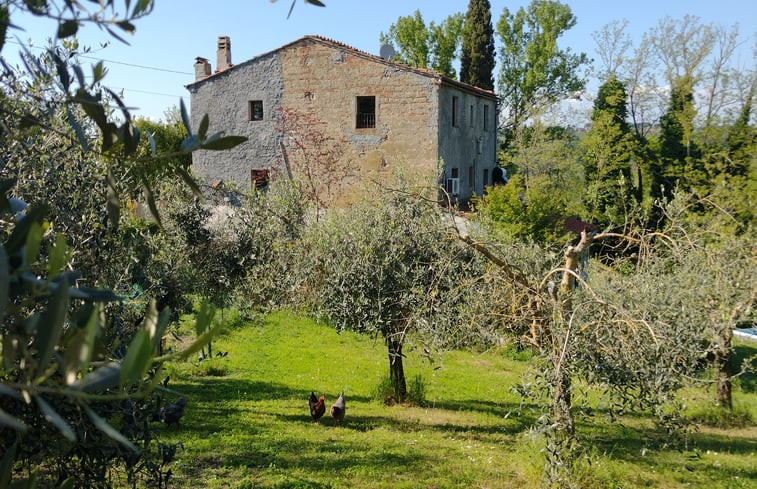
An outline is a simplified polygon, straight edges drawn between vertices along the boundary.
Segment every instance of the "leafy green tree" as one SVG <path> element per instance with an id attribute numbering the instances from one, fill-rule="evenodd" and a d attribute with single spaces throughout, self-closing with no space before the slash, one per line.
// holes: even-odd
<path id="1" fill-rule="evenodd" d="M 432 22 L 426 26 L 420 11 L 416 10 L 412 16 L 398 18 L 397 22 L 390 26 L 388 33 L 381 33 L 380 38 L 381 43 L 392 45 L 395 49 L 394 60 L 412 66 L 424 68 L 430 68 L 452 78 L 457 77 L 452 63 L 456 57 L 461 38 L 463 19 L 461 13 L 453 14 L 439 24 Z"/>
<path id="2" fill-rule="evenodd" d="M 429 33 L 421 14 L 420 10 L 416 10 L 412 16 L 403 17 L 399 17 L 396 23 L 391 25 L 387 34 L 380 33 L 380 42 L 396 46 L 394 60 L 412 66 L 424 68 L 428 67 L 429 61 Z"/>
<path id="3" fill-rule="evenodd" d="M 533 0 L 527 9 L 521 8 L 514 14 L 505 8 L 497 24 L 497 31 L 501 41 L 500 58 L 499 94 L 503 99 L 504 128 L 512 132 L 556 101 L 568 97 L 584 88 L 585 80 L 582 76 L 582 68 L 590 62 L 584 53 L 575 54 L 568 48 L 563 49 L 558 46 L 558 38 L 576 24 L 576 19 L 568 5 L 552 0 Z"/>
<path id="4" fill-rule="evenodd" d="M 461 44 L 464 21 L 462 13 L 455 13 L 448 17 L 438 25 L 433 22 L 429 23 L 429 30 L 431 42 L 430 50 L 431 62 L 430 68 L 439 72 L 453 79 L 457 79 L 457 75 L 452 62 L 457 58 L 459 49 Z"/>
<path id="5" fill-rule="evenodd" d="M 628 222 L 632 210 L 641 200 L 642 173 L 636 142 L 627 121 L 627 96 L 624 84 L 615 77 L 611 77 L 600 87 L 591 116 L 592 126 L 581 142 L 583 155 L 587 190 L 585 200 L 588 213 L 591 222 L 601 226 L 621 226 Z"/>
<path id="6" fill-rule="evenodd" d="M 493 72 L 495 65 L 495 53 L 494 34 L 491 17 L 491 8 L 489 0 L 470 0 L 466 13 L 462 37 L 460 81 L 475 86 L 489 90 L 494 90 Z"/>
<path id="7" fill-rule="evenodd" d="M 516 173 L 510 179 L 507 185 L 490 187 L 485 196 L 477 202 L 478 219 L 488 227 L 493 234 L 506 241 L 518 239 L 547 244 L 563 243 L 568 235 L 564 225 L 564 217 L 566 213 L 566 203 L 561 197 L 561 193 L 555 190 L 549 178 L 545 176 L 532 178 L 527 189 L 522 175 Z"/>

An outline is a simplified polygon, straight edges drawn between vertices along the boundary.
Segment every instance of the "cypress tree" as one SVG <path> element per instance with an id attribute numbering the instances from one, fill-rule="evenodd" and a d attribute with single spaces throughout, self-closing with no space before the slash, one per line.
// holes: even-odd
<path id="1" fill-rule="evenodd" d="M 695 114 L 693 94 L 693 82 L 690 76 L 684 76 L 672 86 L 669 108 L 660 120 L 660 165 L 657 172 L 659 186 L 654 187 L 656 197 L 672 198 L 673 190 L 677 187 L 683 190 L 690 190 L 701 184 L 704 179 L 701 158 L 701 152 L 693 140 L 693 123 Z"/>
<path id="2" fill-rule="evenodd" d="M 752 113 L 752 100 L 755 94 L 755 89 L 752 87 L 743 106 L 739 116 L 729 130 L 727 137 L 727 150 L 729 156 L 725 171 L 729 176 L 747 176 L 751 162 L 755 157 L 755 145 L 757 142 L 757 132 L 749 123 Z"/>
<path id="3" fill-rule="evenodd" d="M 600 87 L 591 117 L 592 127 L 582 142 L 587 188 L 585 201 L 593 222 L 604 227 L 608 225 L 622 225 L 629 217 L 627 213 L 633 208 L 633 200 L 640 202 L 641 186 L 641 178 L 638 164 L 632 169 L 632 161 L 637 160 L 637 146 L 627 120 L 627 94 L 624 84 L 613 76 Z"/>
<path id="4" fill-rule="evenodd" d="M 470 0 L 464 23 L 461 57 L 460 80 L 465 83 L 489 90 L 493 90 L 494 86 L 493 72 L 495 65 L 494 33 L 491 18 L 491 9 L 489 0 Z"/>

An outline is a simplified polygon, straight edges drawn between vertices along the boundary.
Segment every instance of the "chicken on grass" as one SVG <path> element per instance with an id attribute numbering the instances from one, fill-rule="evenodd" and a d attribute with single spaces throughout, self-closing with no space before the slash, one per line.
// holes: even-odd
<path id="1" fill-rule="evenodd" d="M 157 412 L 152 417 L 152 421 L 159 421 L 170 426 L 170 425 L 174 423 L 178 425 L 185 412 L 185 408 L 187 404 L 187 400 L 183 397 L 180 397 L 175 403 L 171 403 L 159 408 Z"/>
<path id="2" fill-rule="evenodd" d="M 312 417 L 314 422 L 318 423 L 320 418 L 324 415 L 325 411 L 325 398 L 322 394 L 318 399 L 315 395 L 311 390 L 311 394 L 309 400 L 309 405 L 311 417 Z"/>
<path id="3" fill-rule="evenodd" d="M 345 413 L 345 408 L 346 410 L 345 403 L 344 393 L 343 390 L 338 398 L 332 406 L 330 411 L 332 416 L 337 422 L 342 423 L 344 419 Z"/>

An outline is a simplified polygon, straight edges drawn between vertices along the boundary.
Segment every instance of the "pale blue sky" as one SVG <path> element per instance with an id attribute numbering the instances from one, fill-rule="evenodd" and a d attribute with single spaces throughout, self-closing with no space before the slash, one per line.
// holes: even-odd
<path id="1" fill-rule="evenodd" d="M 426 22 L 442 20 L 452 13 L 465 11 L 469 0 L 421 0 L 413 1 L 391 0 L 323 0 L 327 8 L 314 7 L 299 0 L 290 18 L 286 18 L 291 2 L 286 0 L 271 3 L 267 0 L 157 0 L 153 13 L 136 23 L 136 35 L 127 37 L 131 45 L 126 46 L 95 27 L 85 26 L 79 36 L 81 43 L 96 48 L 95 57 L 102 57 L 110 71 L 104 83 L 115 90 L 124 90 L 124 99 L 136 114 L 159 120 L 167 107 L 177 105 L 181 96 L 188 105 L 189 99 L 185 86 L 194 81 L 193 64 L 196 56 L 208 57 L 215 70 L 215 52 L 218 35 L 230 35 L 232 47 L 232 62 L 239 63 L 309 34 L 331 38 L 367 52 L 379 54 L 379 35 L 401 16 L 411 15 L 418 8 Z M 576 26 L 560 40 L 560 44 L 595 57 L 592 33 L 613 20 L 628 19 L 630 35 L 637 44 L 644 33 L 666 15 L 678 19 L 687 14 L 696 15 L 704 21 L 729 26 L 738 23 L 744 44 L 740 60 L 754 69 L 751 55 L 757 33 L 757 0 L 637 0 L 632 2 L 611 0 L 571 0 L 562 2 L 569 4 L 578 21 Z M 54 35 L 54 25 L 34 19 L 11 18 L 26 28 L 25 32 L 13 31 L 9 34 L 24 40 L 31 38 L 37 46 L 44 46 L 46 38 Z M 512 11 L 529 4 L 528 0 L 490 0 L 494 24 L 498 20 L 505 6 Z M 2 55 L 11 61 L 18 46 L 8 43 Z M 100 44 L 110 39 L 109 46 L 99 49 Z M 129 66 L 136 65 L 169 71 Z"/>

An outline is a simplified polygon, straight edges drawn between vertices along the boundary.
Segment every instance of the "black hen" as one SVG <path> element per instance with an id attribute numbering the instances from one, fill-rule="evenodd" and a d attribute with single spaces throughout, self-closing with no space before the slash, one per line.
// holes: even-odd
<path id="1" fill-rule="evenodd" d="M 340 395 L 331 408 L 330 412 L 333 418 L 339 423 L 343 422 L 344 417 L 346 408 L 345 403 L 344 392 L 342 391 Z"/>
<path id="2" fill-rule="evenodd" d="M 316 398 L 315 394 L 311 391 L 309 402 L 310 414 L 316 424 L 323 415 L 324 415 L 325 411 L 325 397 L 320 395 L 320 398 Z"/>
<path id="3" fill-rule="evenodd" d="M 158 416 L 159 421 L 168 425 L 176 423 L 178 425 L 180 420 L 184 414 L 187 401 L 183 396 L 174 403 L 168 404 L 160 409 Z"/>

